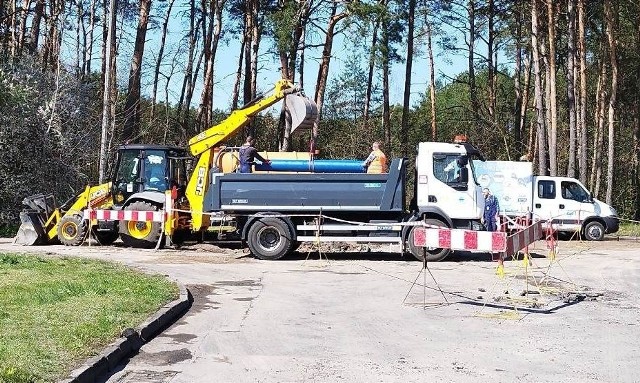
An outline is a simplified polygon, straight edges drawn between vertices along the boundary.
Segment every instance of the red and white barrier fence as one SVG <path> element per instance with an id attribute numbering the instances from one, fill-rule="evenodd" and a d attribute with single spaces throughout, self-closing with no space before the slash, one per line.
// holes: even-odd
<path id="1" fill-rule="evenodd" d="M 92 210 L 88 209 L 84 210 L 83 219 L 93 219 L 111 221 L 138 221 L 159 222 L 163 222 L 165 218 L 165 211 L 144 211 L 122 210 Z"/>
<path id="2" fill-rule="evenodd" d="M 544 232 L 542 226 L 542 222 L 538 222 L 508 237 L 506 232 L 496 232 L 476 231 L 460 229 L 416 227 L 413 232 L 414 245 L 418 247 L 443 248 L 454 250 L 513 254 L 523 249 L 532 243 L 544 237 Z"/>
<path id="3" fill-rule="evenodd" d="M 415 227 L 413 235 L 414 239 L 414 245 L 419 247 L 444 248 L 455 250 L 495 252 L 505 252 L 507 247 L 507 237 L 505 232 L 494 232 L 476 231 L 460 229 L 434 228 Z"/>
<path id="4" fill-rule="evenodd" d="M 540 239 L 544 238 L 544 231 L 542 225 L 542 221 L 539 221 L 523 229 L 508 237 L 507 242 L 507 248 L 506 250 L 507 254 L 513 254 L 525 248 L 534 242 Z"/>

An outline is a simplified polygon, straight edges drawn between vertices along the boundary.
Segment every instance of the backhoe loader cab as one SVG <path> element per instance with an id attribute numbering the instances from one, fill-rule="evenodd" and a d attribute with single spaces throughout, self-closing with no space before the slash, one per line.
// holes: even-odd
<path id="1" fill-rule="evenodd" d="M 187 182 L 187 178 L 185 162 L 188 157 L 186 151 L 182 148 L 170 146 L 150 145 L 128 145 L 119 147 L 117 159 L 112 181 L 112 192 L 115 205 L 126 205 L 135 200 L 146 199 L 163 203 L 164 199 L 164 192 L 175 186 L 179 192 L 183 190 Z"/>

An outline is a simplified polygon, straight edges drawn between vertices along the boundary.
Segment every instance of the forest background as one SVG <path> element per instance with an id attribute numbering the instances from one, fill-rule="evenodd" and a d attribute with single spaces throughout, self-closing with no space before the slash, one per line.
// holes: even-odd
<path id="1" fill-rule="evenodd" d="M 312 139 L 323 158 L 364 158 L 373 140 L 381 140 L 388 156 L 413 158 L 418 141 L 448 141 L 462 132 L 491 160 L 532 160 L 538 174 L 578 177 L 596 197 L 614 205 L 622 217 L 640 220 L 640 2 L 628 0 L 379 0 L 373 1 L 281 0 L 0 0 L 0 227 L 15 227 L 22 198 L 35 193 L 53 193 L 62 201 L 76 194 L 84 185 L 107 179 L 117 146 L 123 142 L 185 145 L 189 138 L 211 126 L 251 100 L 281 77 L 295 80 L 319 106 L 320 115 L 312 131 L 291 135 L 278 107 L 258 117 L 229 143 L 240 144 L 245 134 L 257 135 L 262 150 L 307 151 Z"/>

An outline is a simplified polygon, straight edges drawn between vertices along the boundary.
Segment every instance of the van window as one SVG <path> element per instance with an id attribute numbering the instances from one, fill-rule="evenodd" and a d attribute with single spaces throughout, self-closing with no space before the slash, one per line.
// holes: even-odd
<path id="1" fill-rule="evenodd" d="M 538 197 L 544 199 L 554 199 L 556 195 L 555 186 L 555 181 L 545 180 L 541 180 L 539 181 L 538 182 Z"/>
<path id="2" fill-rule="evenodd" d="M 562 198 L 567 199 L 574 200 L 580 202 L 584 202 L 588 200 L 588 194 L 584 188 L 576 182 L 566 181 L 561 181 L 561 188 Z"/>

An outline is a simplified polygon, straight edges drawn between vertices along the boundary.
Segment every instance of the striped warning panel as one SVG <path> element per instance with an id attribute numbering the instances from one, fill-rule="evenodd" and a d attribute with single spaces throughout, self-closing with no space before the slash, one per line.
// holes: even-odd
<path id="1" fill-rule="evenodd" d="M 113 221 L 117 220 L 122 221 L 137 221 L 160 222 L 164 221 L 164 211 L 144 211 L 122 210 L 85 210 L 83 216 L 84 219 L 96 219 L 100 220 Z"/>
<path id="2" fill-rule="evenodd" d="M 419 247 L 444 248 L 455 250 L 480 251 L 493 252 L 504 252 L 506 249 L 507 237 L 505 232 L 496 232 L 476 231 L 459 229 L 433 228 L 428 228 L 416 227 L 414 230 L 414 245 Z"/>
<path id="3" fill-rule="evenodd" d="M 538 222 L 519 231 L 512 235 L 507 238 L 507 254 L 513 254 L 523 249 L 535 241 L 543 238 L 544 234 L 542 226 L 542 221 L 538 221 Z"/>

